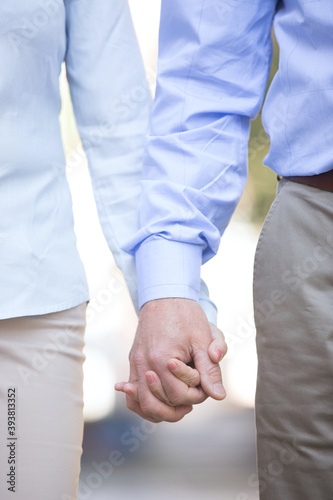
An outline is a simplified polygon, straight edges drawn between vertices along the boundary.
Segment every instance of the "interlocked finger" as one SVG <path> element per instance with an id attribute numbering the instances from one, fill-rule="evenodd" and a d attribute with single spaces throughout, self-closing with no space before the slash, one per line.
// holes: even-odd
<path id="1" fill-rule="evenodd" d="M 204 401 L 207 397 L 206 393 L 202 389 L 200 386 L 196 387 L 189 387 L 186 383 L 182 383 L 177 385 L 177 391 L 173 392 L 171 396 L 167 394 L 159 377 L 155 372 L 151 371 L 146 373 L 146 377 L 148 384 L 149 388 L 153 395 L 161 401 L 165 403 L 170 406 L 176 407 L 182 405 L 189 405 L 198 404 Z"/>
<path id="2" fill-rule="evenodd" d="M 162 421 L 176 422 L 180 420 L 193 409 L 191 404 L 185 405 L 185 404 L 175 407 L 172 405 L 167 403 L 151 394 L 151 397 L 140 401 L 137 385 L 129 382 L 120 382 L 115 385 L 116 390 L 124 392 L 126 396 L 127 407 L 132 411 L 136 413 L 143 418 L 157 424 Z M 165 394 L 165 399 L 167 399 Z"/>
<path id="3" fill-rule="evenodd" d="M 173 374 L 174 375 L 183 382 L 190 387 L 197 387 L 200 383 L 200 375 L 198 371 L 190 366 L 186 364 L 178 359 L 173 358 L 168 361 L 168 367 Z"/>

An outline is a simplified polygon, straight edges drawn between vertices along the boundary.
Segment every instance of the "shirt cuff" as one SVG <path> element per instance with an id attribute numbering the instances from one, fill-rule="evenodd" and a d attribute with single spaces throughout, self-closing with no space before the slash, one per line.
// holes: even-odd
<path id="1" fill-rule="evenodd" d="M 210 300 L 209 295 L 209 291 L 207 286 L 205 282 L 201 279 L 200 293 L 199 298 L 199 303 L 206 315 L 208 321 L 216 326 L 217 326 L 217 308 L 215 304 Z"/>
<path id="2" fill-rule="evenodd" d="M 175 297 L 191 299 L 197 301 L 199 300 L 200 280 L 200 273 L 202 261 L 202 246 L 170 240 L 168 240 L 160 236 L 152 235 L 143 241 L 136 252 L 136 264 L 138 284 L 138 299 L 140 308 L 147 302 L 154 299 Z"/>

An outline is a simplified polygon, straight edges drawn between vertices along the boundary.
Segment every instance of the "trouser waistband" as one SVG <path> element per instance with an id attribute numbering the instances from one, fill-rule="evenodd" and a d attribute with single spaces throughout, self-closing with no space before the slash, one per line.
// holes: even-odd
<path id="1" fill-rule="evenodd" d="M 285 177 L 285 178 L 299 183 L 308 185 L 317 188 L 328 191 L 333 192 L 333 170 L 316 175 L 308 176 L 297 176 Z"/>

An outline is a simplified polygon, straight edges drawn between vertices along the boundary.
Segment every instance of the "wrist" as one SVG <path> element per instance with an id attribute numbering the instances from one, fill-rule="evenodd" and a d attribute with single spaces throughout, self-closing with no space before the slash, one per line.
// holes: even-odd
<path id="1" fill-rule="evenodd" d="M 177 306 L 184 305 L 186 306 L 188 302 L 190 302 L 195 303 L 199 305 L 198 302 L 192 299 L 185 298 L 181 297 L 162 297 L 164 298 L 153 299 L 146 302 L 142 305 L 140 311 L 145 310 L 153 310 L 160 309 L 166 307 L 173 307 Z"/>

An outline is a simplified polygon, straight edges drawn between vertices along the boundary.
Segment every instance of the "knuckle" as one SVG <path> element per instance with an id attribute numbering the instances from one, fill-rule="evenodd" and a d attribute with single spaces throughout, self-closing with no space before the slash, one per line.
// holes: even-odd
<path id="1" fill-rule="evenodd" d="M 200 378 L 199 374 L 196 374 L 192 376 L 188 381 L 188 385 L 195 387 L 200 384 Z"/>
<path id="2" fill-rule="evenodd" d="M 210 363 L 207 367 L 207 368 L 206 372 L 209 378 L 213 379 L 217 379 L 221 378 L 221 372 L 219 367 L 218 364 L 212 364 Z"/>
<path id="3" fill-rule="evenodd" d="M 140 366 L 142 363 L 143 365 L 143 356 L 138 352 L 131 352 L 130 351 L 129 358 L 130 365 L 135 366 Z"/>
<path id="4" fill-rule="evenodd" d="M 184 403 L 184 400 L 185 398 L 178 394 L 172 394 L 170 398 L 170 395 L 168 398 L 168 402 L 169 406 L 175 407 L 184 404 L 186 404 L 186 402 Z"/>
<path id="5" fill-rule="evenodd" d="M 131 349 L 129 353 L 128 358 L 131 364 L 134 360 L 135 356 L 133 349 Z"/>
<path id="6" fill-rule="evenodd" d="M 161 351 L 156 349 L 150 349 L 148 353 L 148 359 L 149 363 L 153 366 L 161 366 L 163 358 L 163 355 Z"/>

